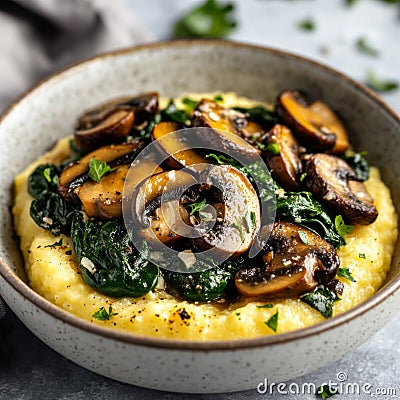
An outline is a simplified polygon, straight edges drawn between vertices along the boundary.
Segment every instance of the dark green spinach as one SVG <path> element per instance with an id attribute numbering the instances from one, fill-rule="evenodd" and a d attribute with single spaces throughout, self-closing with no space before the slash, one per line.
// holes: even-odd
<path id="1" fill-rule="evenodd" d="M 57 193 L 46 190 L 39 194 L 32 202 L 30 208 L 30 214 L 35 223 L 39 226 L 50 231 L 53 235 L 57 236 L 62 233 L 69 234 L 70 229 L 74 215 L 77 211 L 77 206 L 71 202 L 68 202 Z"/>
<path id="2" fill-rule="evenodd" d="M 300 297 L 300 300 L 311 306 L 313 308 L 318 311 L 326 318 L 331 317 L 333 312 L 333 304 L 340 299 L 335 292 L 331 290 L 325 286 L 318 286 L 314 292 L 306 294 Z"/>
<path id="3" fill-rule="evenodd" d="M 151 134 L 154 127 L 154 126 L 160 122 L 162 118 L 160 113 L 157 113 L 153 118 L 149 120 L 145 126 L 141 129 L 134 132 L 134 137 L 138 137 L 140 141 L 146 143 L 150 143 L 151 139 Z"/>
<path id="4" fill-rule="evenodd" d="M 266 130 L 268 130 L 278 123 L 278 118 L 275 112 L 271 110 L 265 109 L 267 108 L 260 106 L 251 108 L 235 107 L 233 109 L 240 112 L 244 114 L 248 120 L 258 123 Z"/>
<path id="5" fill-rule="evenodd" d="M 234 282 L 234 274 L 240 267 L 240 262 L 233 260 L 228 260 L 220 265 L 216 265 L 210 269 L 201 272 L 189 273 L 185 273 L 163 270 L 163 275 L 169 289 L 183 299 L 192 302 L 205 302 L 215 300 L 225 296 L 229 296 L 235 291 Z M 197 260 L 198 265 L 202 263 L 202 260 Z"/>
<path id="6" fill-rule="evenodd" d="M 184 125 L 186 122 L 190 120 L 190 114 L 186 111 L 177 109 L 176 107 L 173 99 L 170 99 L 170 101 L 168 105 L 165 109 L 161 110 L 161 117 L 163 121 L 170 121 L 179 123 Z"/>
<path id="7" fill-rule="evenodd" d="M 369 178 L 370 170 L 370 166 L 368 162 L 364 156 L 365 153 L 361 153 L 347 154 L 345 153 L 343 157 L 344 160 L 351 166 L 354 171 L 356 175 L 357 180 L 361 182 L 365 181 Z"/>
<path id="8" fill-rule="evenodd" d="M 345 240 L 340 236 L 335 227 L 334 223 L 330 217 L 324 210 L 323 206 L 316 200 L 310 192 L 288 192 L 283 196 L 278 196 L 276 200 L 276 214 L 278 219 L 290 222 L 304 227 L 317 234 L 337 248 L 345 244 Z"/>
<path id="9" fill-rule="evenodd" d="M 144 295 L 154 288 L 157 282 L 159 272 L 157 266 L 147 260 L 146 255 L 138 252 L 133 245 L 122 220 L 113 220 L 106 222 L 98 220 L 90 220 L 84 222 L 81 215 L 76 215 L 72 223 L 71 234 L 73 246 L 79 261 L 79 268 L 86 284 L 103 294 L 113 297 L 121 297 L 125 296 L 138 297 Z"/>
<path id="10" fill-rule="evenodd" d="M 47 163 L 49 164 L 40 165 L 32 172 L 28 179 L 28 190 L 30 194 L 34 197 L 39 196 L 43 191 L 57 192 L 57 188 L 59 176 L 59 171 L 57 167 L 53 164 Z"/>

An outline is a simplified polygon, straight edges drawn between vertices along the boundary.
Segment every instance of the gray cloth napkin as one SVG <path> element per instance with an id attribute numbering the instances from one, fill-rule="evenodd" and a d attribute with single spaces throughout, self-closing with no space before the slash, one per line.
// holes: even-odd
<path id="1" fill-rule="evenodd" d="M 0 53 L 1 57 L 0 76 L 0 113 L 24 91 L 40 79 L 52 72 L 66 65 L 102 52 L 132 45 L 151 40 L 151 36 L 144 30 L 135 16 L 122 0 L 0 0 Z M 0 320 L 5 314 L 5 307 L 0 297 Z"/>
<path id="2" fill-rule="evenodd" d="M 13 100 L 25 90 L 44 76 L 66 65 L 102 52 L 151 40 L 151 36 L 142 27 L 130 8 L 122 0 L 0 0 L 0 52 L 1 56 L 0 79 L 0 113 Z"/>

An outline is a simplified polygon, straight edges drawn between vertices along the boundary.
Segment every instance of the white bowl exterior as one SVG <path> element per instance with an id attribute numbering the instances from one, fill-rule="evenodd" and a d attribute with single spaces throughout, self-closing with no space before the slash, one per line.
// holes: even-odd
<path id="1" fill-rule="evenodd" d="M 10 203 L 10 188 L 15 175 L 59 138 L 71 132 L 77 115 L 87 108 L 113 97 L 157 90 L 164 96 L 175 96 L 188 91 L 200 92 L 233 90 L 238 94 L 265 101 L 272 101 L 279 91 L 289 88 L 303 88 L 314 96 L 322 98 L 334 107 L 343 117 L 357 148 L 367 149 L 372 160 L 382 168 L 387 183 L 391 186 L 396 204 L 399 204 L 400 193 L 398 152 L 400 137 L 398 120 L 357 87 L 328 70 L 296 58 L 265 50 L 231 44 L 218 44 L 211 42 L 188 45 L 179 44 L 155 46 L 102 57 L 72 68 L 49 80 L 22 99 L 3 120 L 0 132 L 2 147 L 17 150 L 2 153 L 0 182 L 1 210 L 0 257 L 21 277 L 22 265 L 10 233 L 11 221 L 7 207 Z M 0 293 L 19 318 L 40 338 L 53 348 L 76 363 L 106 376 L 144 387 L 174 391 L 198 393 L 224 392 L 255 388 L 266 377 L 269 381 L 279 382 L 310 372 L 337 359 L 350 349 L 360 344 L 379 329 L 398 310 L 400 291 L 381 301 L 364 313 L 320 333 L 266 346 L 218 350 L 184 349 L 152 347 L 131 341 L 120 341 L 70 323 L 69 319 L 55 317 L 50 305 L 44 309 L 25 297 L 5 280 L 0 279 Z M 398 274 L 399 254 L 394 261 Z M 378 132 L 379 127 L 379 134 L 366 136 L 365 132 Z"/>
<path id="2" fill-rule="evenodd" d="M 319 334 L 292 341 L 284 342 L 261 348 L 257 347 L 211 351 L 160 348 L 123 342 L 86 331 L 68 324 L 37 307 L 19 293 L 10 289 L 4 281 L 0 281 L 0 291 L 9 305 L 32 332 L 52 348 L 77 364 L 100 374 L 120 381 L 147 388 L 176 392 L 193 393 L 218 393 L 254 389 L 266 379 L 277 384 L 308 373 L 336 360 L 354 347 L 360 345 L 387 322 L 400 302 L 400 293 L 391 296 L 383 303 L 360 316 Z"/>

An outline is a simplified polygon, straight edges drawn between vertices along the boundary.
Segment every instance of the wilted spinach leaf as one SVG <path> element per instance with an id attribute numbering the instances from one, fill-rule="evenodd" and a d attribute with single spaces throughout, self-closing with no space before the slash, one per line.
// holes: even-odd
<path id="1" fill-rule="evenodd" d="M 370 166 L 368 162 L 362 153 L 357 153 L 353 154 L 344 154 L 343 158 L 352 168 L 355 172 L 356 174 L 357 180 L 361 182 L 366 181 L 369 177 L 370 170 Z"/>
<path id="2" fill-rule="evenodd" d="M 172 98 L 170 101 L 168 105 L 165 109 L 161 110 L 161 117 L 163 121 L 171 121 L 176 122 L 181 124 L 185 124 L 187 122 L 186 121 L 190 120 L 190 115 L 187 111 L 177 109 Z"/>
<path id="3" fill-rule="evenodd" d="M 275 112 L 267 109 L 261 106 L 251 108 L 235 107 L 233 109 L 240 112 L 244 114 L 248 120 L 259 123 L 265 130 L 269 130 L 273 126 L 278 123 L 278 118 Z"/>
<path id="4" fill-rule="evenodd" d="M 301 301 L 305 302 L 313 308 L 320 312 L 325 318 L 331 317 L 333 312 L 333 303 L 336 301 L 340 300 L 340 299 L 335 292 L 324 286 L 318 286 L 314 292 L 306 294 L 300 297 Z"/>
<path id="5" fill-rule="evenodd" d="M 28 190 L 30 194 L 34 197 L 36 197 L 45 191 L 57 192 L 57 187 L 59 175 L 59 171 L 57 167 L 53 164 L 47 163 L 49 164 L 40 165 L 32 172 L 28 179 Z"/>
<path id="6" fill-rule="evenodd" d="M 148 143 L 151 141 L 151 134 L 153 129 L 155 125 L 161 122 L 161 114 L 157 113 L 152 119 L 148 121 L 146 125 L 141 129 L 136 131 L 134 136 L 139 138 L 141 142 Z"/>
<path id="7" fill-rule="evenodd" d="M 148 293 L 156 285 L 158 278 L 158 267 L 149 261 L 133 246 L 122 220 L 113 220 L 106 222 L 99 220 L 90 220 L 84 222 L 81 215 L 76 215 L 73 221 L 71 232 L 73 246 L 79 261 L 79 268 L 86 284 L 103 294 L 114 297 L 121 297 L 125 296 L 138 297 Z"/>
<path id="8" fill-rule="evenodd" d="M 240 268 L 240 264 L 234 260 L 228 260 L 220 265 L 201 272 L 189 273 L 185 273 L 163 270 L 163 276 L 170 290 L 179 295 L 182 299 L 193 302 L 204 302 L 214 300 L 230 294 L 234 289 L 234 273 Z M 201 259 L 196 262 L 202 264 Z"/>
<path id="9" fill-rule="evenodd" d="M 345 244 L 344 239 L 339 235 L 331 218 L 324 210 L 323 206 L 316 200 L 310 192 L 288 192 L 283 196 L 277 197 L 276 202 L 276 214 L 278 219 L 290 222 L 307 228 L 321 237 L 337 248 Z"/>
<path id="10" fill-rule="evenodd" d="M 70 229 L 74 215 L 77 211 L 76 205 L 67 201 L 58 194 L 50 191 L 44 191 L 37 196 L 32 202 L 30 208 L 30 215 L 37 225 L 47 230 L 50 230 L 53 235 L 57 236 L 61 233 L 69 234 Z"/>

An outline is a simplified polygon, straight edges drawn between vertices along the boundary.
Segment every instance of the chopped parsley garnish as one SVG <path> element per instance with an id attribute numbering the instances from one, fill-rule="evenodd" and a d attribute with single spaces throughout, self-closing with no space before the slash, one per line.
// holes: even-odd
<path id="1" fill-rule="evenodd" d="M 333 312 L 333 302 L 340 300 L 336 293 L 332 291 L 328 288 L 324 286 L 318 286 L 314 292 L 306 294 L 300 297 L 300 300 L 311 306 L 313 308 L 318 311 L 326 318 L 331 317 Z"/>
<path id="2" fill-rule="evenodd" d="M 237 218 L 237 223 L 233 223 L 232 222 L 231 227 L 235 228 L 239 231 L 239 235 L 241 239 L 242 242 L 246 241 L 245 240 L 245 238 L 242 224 L 239 217 Z"/>
<path id="3" fill-rule="evenodd" d="M 266 309 L 273 308 L 274 305 L 271 303 L 265 303 L 267 304 L 256 306 L 256 307 L 261 309 L 264 308 L 268 308 Z"/>
<path id="4" fill-rule="evenodd" d="M 271 316 L 265 323 L 267 326 L 275 332 L 277 331 L 278 325 L 279 310 L 277 310 L 276 313 Z"/>
<path id="5" fill-rule="evenodd" d="M 107 313 L 107 310 L 103 307 L 102 307 L 93 314 L 92 317 L 98 320 L 103 321 L 110 320 L 111 317 L 115 315 L 118 315 L 118 313 L 114 313 L 112 310 L 112 306 L 109 306 L 109 309 Z"/>
<path id="6" fill-rule="evenodd" d="M 266 151 L 267 149 L 267 148 L 263 143 L 256 141 L 255 143 L 260 150 L 262 151 Z"/>
<path id="7" fill-rule="evenodd" d="M 185 207 L 190 209 L 189 212 L 191 216 L 197 212 L 200 212 L 205 209 L 208 205 L 206 202 L 206 199 L 203 199 L 202 201 L 188 205 Z"/>
<path id="8" fill-rule="evenodd" d="M 214 102 L 223 102 L 224 100 L 223 96 L 219 94 L 216 94 L 213 99 Z"/>
<path id="9" fill-rule="evenodd" d="M 369 87 L 378 92 L 386 92 L 398 89 L 399 85 L 399 82 L 397 81 L 378 78 L 372 70 L 368 70 L 367 72 L 366 83 Z"/>
<path id="10" fill-rule="evenodd" d="M 54 248 L 60 246 L 62 246 L 63 242 L 63 238 L 60 239 L 60 240 L 52 244 L 44 246 L 44 248 Z"/>
<path id="11" fill-rule="evenodd" d="M 44 177 L 48 183 L 52 183 L 53 185 L 57 185 L 58 183 L 59 177 L 56 175 L 51 176 L 52 174 L 52 168 L 50 167 L 48 167 L 44 169 L 43 174 Z"/>
<path id="12" fill-rule="evenodd" d="M 194 100 L 187 97 L 184 97 L 182 100 L 182 102 L 185 106 L 186 111 L 190 112 L 191 111 L 198 105 L 199 101 Z"/>
<path id="13" fill-rule="evenodd" d="M 306 174 L 305 172 L 301 174 L 300 179 L 299 177 L 300 182 L 303 182 L 307 176 L 307 172 Z"/>
<path id="14" fill-rule="evenodd" d="M 306 232 L 301 230 L 299 230 L 298 233 L 301 240 L 304 244 L 308 245 L 312 244 L 308 241 L 308 236 Z"/>
<path id="15" fill-rule="evenodd" d="M 308 31 L 312 31 L 316 28 L 314 20 L 311 18 L 306 18 L 298 22 L 298 27 L 303 30 Z"/>
<path id="16" fill-rule="evenodd" d="M 266 146 L 265 151 L 266 151 L 274 155 L 279 155 L 280 153 L 280 149 L 278 144 L 276 143 L 271 142 Z"/>
<path id="17" fill-rule="evenodd" d="M 117 169 L 115 168 L 111 168 L 106 162 L 98 160 L 91 158 L 89 161 L 89 177 L 94 181 L 98 183 L 99 183 L 101 178 L 106 174 L 115 170 Z"/>
<path id="18" fill-rule="evenodd" d="M 359 37 L 361 38 L 358 38 L 355 44 L 359 52 L 374 57 L 378 57 L 379 55 L 379 51 L 371 46 L 367 41 L 368 40 L 364 37 Z"/>
<path id="19" fill-rule="evenodd" d="M 176 122 L 180 124 L 184 124 L 191 119 L 188 111 L 177 109 L 175 105 L 174 100 L 171 98 L 167 107 L 160 112 L 161 116 L 164 121 L 169 121 Z"/>
<path id="20" fill-rule="evenodd" d="M 221 4 L 215 0 L 206 0 L 204 3 L 190 11 L 175 23 L 174 32 L 176 37 L 218 38 L 225 37 L 235 28 L 237 24 L 232 17 L 235 6 L 233 3 L 229 3 Z"/>
<path id="21" fill-rule="evenodd" d="M 343 216 L 339 215 L 335 217 L 335 227 L 338 233 L 342 238 L 352 232 L 354 228 L 354 226 L 350 225 L 346 225 L 343 220 Z"/>
<path id="22" fill-rule="evenodd" d="M 247 211 L 245 215 L 245 220 L 247 228 L 247 232 L 249 233 L 255 228 L 256 224 L 256 216 L 255 212 L 252 211 L 250 212 Z"/>
<path id="23" fill-rule="evenodd" d="M 366 257 L 365 253 L 359 253 L 358 257 L 362 259 L 366 259 Z"/>
<path id="24" fill-rule="evenodd" d="M 337 275 L 338 277 L 342 277 L 352 282 L 356 282 L 356 281 L 352 275 L 351 270 L 350 272 L 349 268 L 340 267 L 338 270 Z"/>
<path id="25" fill-rule="evenodd" d="M 339 394 L 339 392 L 336 388 L 332 388 L 330 385 L 326 384 L 319 387 L 316 394 L 323 399 L 329 398 L 337 394 Z"/>

